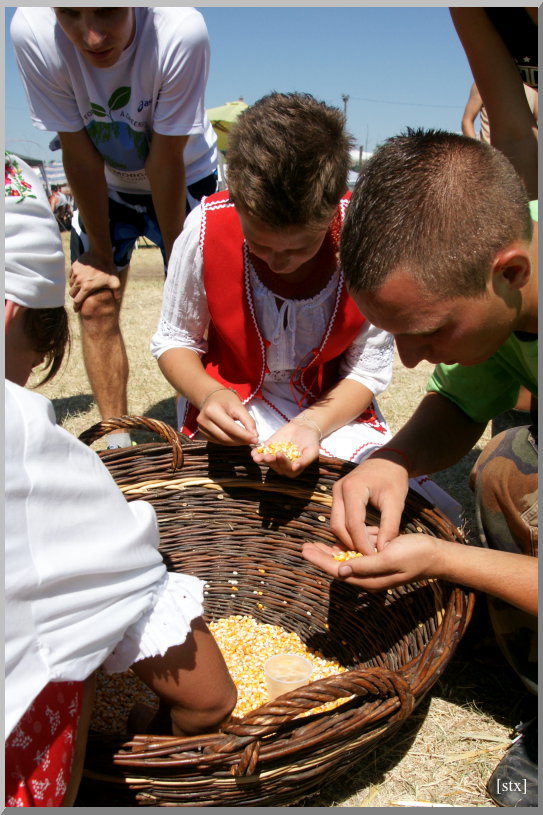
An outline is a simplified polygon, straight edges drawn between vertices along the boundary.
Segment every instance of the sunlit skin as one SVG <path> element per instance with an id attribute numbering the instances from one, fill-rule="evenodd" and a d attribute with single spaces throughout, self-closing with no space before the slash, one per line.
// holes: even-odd
<path id="1" fill-rule="evenodd" d="M 135 31 L 135 20 L 133 7 L 55 7 L 54 11 L 60 26 L 68 38 L 89 64 L 95 67 L 102 68 L 110 67 L 116 63 L 124 50 L 131 44 Z"/>
<path id="2" fill-rule="evenodd" d="M 238 209 L 238 214 L 243 232 L 250 252 L 255 256 L 264 261 L 273 273 L 286 277 L 293 282 L 299 283 L 311 274 L 312 268 L 306 264 L 315 257 L 321 247 L 329 227 L 329 223 L 319 229 L 304 227 L 290 227 L 279 230 L 274 230 L 256 217 Z"/>
<path id="3" fill-rule="evenodd" d="M 469 366 L 484 362 L 506 341 L 513 331 L 538 331 L 531 316 L 533 280 L 530 276 L 529 252 L 522 250 L 518 264 L 497 268 L 490 278 L 485 291 L 478 297 L 461 297 L 445 299 L 422 289 L 415 277 L 401 270 L 393 272 L 376 292 L 351 293 L 352 298 L 371 323 L 393 334 L 401 361 L 407 368 L 413 368 L 424 359 L 431 363 L 459 364 Z"/>

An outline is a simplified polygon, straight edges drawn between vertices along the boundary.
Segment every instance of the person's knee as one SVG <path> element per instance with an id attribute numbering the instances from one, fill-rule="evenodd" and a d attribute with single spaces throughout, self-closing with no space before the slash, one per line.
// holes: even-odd
<path id="1" fill-rule="evenodd" d="M 487 542 L 491 547 L 535 555 L 537 551 L 538 476 L 537 471 L 537 447 L 529 426 L 508 429 L 494 437 L 485 448 L 471 474 L 471 483 L 475 491 L 477 511 Z"/>
<path id="2" fill-rule="evenodd" d="M 206 694 L 205 698 L 201 698 L 201 703 L 193 704 L 190 709 L 181 706 L 173 705 L 170 712 L 174 734 L 184 734 L 188 735 L 207 732 L 215 732 L 229 717 L 235 707 L 237 700 L 237 688 L 229 676 L 218 688 L 214 695 Z"/>
<path id="3" fill-rule="evenodd" d="M 83 302 L 79 313 L 84 330 L 92 332 L 94 330 L 102 332 L 107 329 L 112 330 L 118 330 L 120 307 L 111 290 L 102 290 L 88 296 Z"/>
<path id="4" fill-rule="evenodd" d="M 483 491 L 489 489 L 494 490 L 499 489 L 500 484 L 509 484 L 511 480 L 528 479 L 537 477 L 538 463 L 537 447 L 529 426 L 522 426 L 507 429 L 494 436 L 485 447 L 472 469 L 470 476 L 470 486 L 475 490 Z"/>

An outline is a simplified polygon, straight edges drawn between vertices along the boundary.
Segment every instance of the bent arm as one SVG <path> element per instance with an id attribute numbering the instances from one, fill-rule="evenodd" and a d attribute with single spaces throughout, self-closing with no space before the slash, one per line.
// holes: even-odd
<path id="1" fill-rule="evenodd" d="M 303 415 L 312 420 L 320 428 L 323 438 L 352 421 L 369 407 L 374 395 L 366 386 L 352 379 L 343 379 L 331 388 L 318 400 L 309 407 L 303 411 Z"/>
<path id="2" fill-rule="evenodd" d="M 536 200 L 538 193 L 537 180 L 537 161 L 538 157 L 537 140 L 537 123 L 530 109 L 519 72 L 504 42 L 482 7 L 457 7 L 450 9 L 452 19 L 470 65 L 474 79 L 487 112 L 492 145 L 503 152 L 508 157 L 523 180 L 530 198 Z"/>
<path id="3" fill-rule="evenodd" d="M 104 170 L 104 162 L 84 129 L 73 133 L 63 132 L 59 133 L 62 148 L 64 169 L 75 200 L 80 211 L 90 243 L 90 252 L 98 267 L 107 270 L 114 269 L 109 227 L 108 204 L 108 193 Z"/>
<path id="4" fill-rule="evenodd" d="M 321 440 L 357 417 L 368 407 L 373 398 L 373 393 L 364 385 L 352 379 L 342 379 L 316 402 L 286 423 L 266 441 L 270 443 L 281 442 L 292 442 L 298 449 L 300 457 L 293 461 L 281 453 L 259 453 L 253 449 L 252 456 L 255 461 L 266 463 L 280 474 L 295 478 L 310 464 L 318 458 Z"/>
<path id="5" fill-rule="evenodd" d="M 171 348 L 159 356 L 158 364 L 163 374 L 174 388 L 199 410 L 197 419 L 200 432 L 209 440 L 221 444 L 236 445 L 258 443 L 258 437 L 255 422 L 235 392 L 223 386 L 216 380 L 207 374 L 197 353 L 187 348 Z"/>
<path id="6" fill-rule="evenodd" d="M 472 138 L 476 138 L 476 133 L 474 123 L 482 108 L 482 101 L 476 85 L 473 83 L 471 88 L 469 97 L 462 118 L 462 131 L 463 135 Z"/>
<path id="7" fill-rule="evenodd" d="M 163 353 L 158 360 L 158 364 L 161 371 L 170 384 L 192 404 L 199 407 L 209 394 L 220 386 L 217 381 L 206 373 L 198 353 L 187 348 L 171 348 Z"/>
<path id="8" fill-rule="evenodd" d="M 148 658 L 134 663 L 131 667 L 133 672 L 155 692 L 166 708 L 171 730 L 175 736 L 190 735 L 217 730 L 236 705 L 237 691 L 218 645 L 201 617 L 193 621 L 189 635 L 183 644 L 171 647 L 164 655 Z"/>
<path id="9" fill-rule="evenodd" d="M 357 337 L 345 352 L 341 362 L 338 381 L 319 399 L 278 430 L 269 441 L 292 442 L 297 446 L 301 455 L 296 461 L 290 462 L 286 457 L 256 454 L 253 450 L 253 458 L 258 461 L 264 461 L 282 474 L 292 477 L 300 474 L 319 454 L 319 445 L 322 439 L 351 422 L 367 409 L 377 394 L 383 392 L 390 382 L 392 374 L 394 346 L 392 336 L 366 321 Z"/>
<path id="10" fill-rule="evenodd" d="M 439 471 L 451 466 L 456 463 L 471 450 L 485 430 L 486 423 L 473 421 L 459 408 L 447 398 L 435 392 L 430 392 L 424 396 L 412 416 L 386 447 L 395 448 L 404 452 L 411 463 L 408 473 L 410 478 Z"/>
<path id="11" fill-rule="evenodd" d="M 485 428 L 485 424 L 473 422 L 467 415 L 446 398 L 436 393 L 429 393 L 424 397 L 411 418 L 392 440 L 334 485 L 331 518 L 331 529 L 343 544 L 349 548 L 370 554 L 374 544 L 380 551 L 399 532 L 401 517 L 408 489 L 409 478 L 445 469 L 458 461 L 471 450 Z M 375 544 L 370 543 L 364 523 L 368 502 L 381 512 L 381 521 Z"/>
<path id="12" fill-rule="evenodd" d="M 153 132 L 150 149 L 145 165 L 145 170 L 150 183 L 153 202 L 165 248 L 167 260 L 169 260 L 174 242 L 182 230 L 186 211 L 186 183 L 183 153 L 188 140 L 188 136 L 168 136 Z"/>

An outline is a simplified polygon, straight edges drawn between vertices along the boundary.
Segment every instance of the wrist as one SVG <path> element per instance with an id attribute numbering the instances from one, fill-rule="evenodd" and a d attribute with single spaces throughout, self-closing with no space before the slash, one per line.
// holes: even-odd
<path id="1" fill-rule="evenodd" d="M 89 256 L 101 266 L 109 266 L 113 264 L 113 248 L 110 243 L 109 247 L 105 247 L 102 245 L 98 248 L 91 243 L 90 242 L 89 249 L 82 254 Z"/>
<path id="2" fill-rule="evenodd" d="M 457 547 L 460 544 L 453 544 L 439 538 L 430 537 L 432 551 L 429 565 L 428 576 L 437 579 L 449 581 L 454 580 L 454 576 L 449 557 L 451 553 L 451 546 Z"/>
<path id="3" fill-rule="evenodd" d="M 200 413 L 209 399 L 212 395 L 221 391 L 230 391 L 234 393 L 239 399 L 239 395 L 233 387 L 220 386 L 210 390 L 204 398 L 200 405 L 199 409 Z"/>
<path id="4" fill-rule="evenodd" d="M 368 457 L 368 459 L 378 457 L 398 463 L 406 469 L 408 475 L 413 470 L 413 466 L 411 458 L 406 452 L 398 448 L 386 445 L 384 445 L 371 453 Z"/>
<path id="5" fill-rule="evenodd" d="M 311 427 L 317 432 L 318 436 L 319 442 L 323 439 L 323 433 L 319 425 L 312 419 L 304 413 L 302 413 L 290 420 L 290 422 L 295 424 L 304 425 Z"/>

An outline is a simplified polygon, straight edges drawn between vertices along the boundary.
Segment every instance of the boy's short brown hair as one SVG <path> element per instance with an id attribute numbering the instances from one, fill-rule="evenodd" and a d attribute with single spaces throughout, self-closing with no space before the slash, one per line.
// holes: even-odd
<path id="1" fill-rule="evenodd" d="M 443 131 L 408 130 L 405 134 L 389 139 L 368 161 L 355 187 L 341 235 L 340 256 L 347 283 L 352 292 L 374 291 L 382 285 L 390 273 L 399 268 L 415 276 L 423 289 L 446 298 L 479 296 L 485 291 L 493 258 L 504 247 L 516 240 L 531 241 L 532 225 L 525 188 L 509 160 L 498 150 L 479 141 Z"/>
<path id="2" fill-rule="evenodd" d="M 345 131 L 345 117 L 339 110 L 316 100 L 310 94 L 273 92 L 243 111 L 231 132 L 227 157 L 227 181 L 230 198 L 236 206 L 275 229 L 296 226 L 318 228 L 328 224 L 342 195 L 346 192 L 350 160 L 351 138 Z"/>

